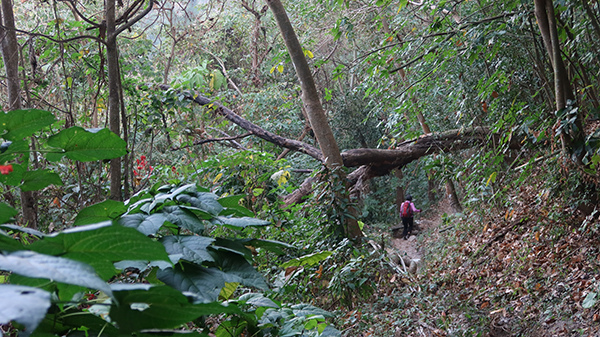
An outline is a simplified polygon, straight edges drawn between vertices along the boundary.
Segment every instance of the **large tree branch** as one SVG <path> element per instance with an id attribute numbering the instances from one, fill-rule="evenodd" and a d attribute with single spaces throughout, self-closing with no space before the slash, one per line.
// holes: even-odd
<path id="1" fill-rule="evenodd" d="M 455 151 L 461 150 L 484 144 L 493 138 L 497 140 L 498 135 L 491 132 L 488 128 L 482 127 L 458 129 L 439 133 L 430 133 L 401 143 L 394 149 L 380 149 L 364 148 L 348 150 L 342 153 L 343 164 L 347 167 L 359 167 L 347 176 L 354 191 L 360 191 L 366 182 L 372 178 L 389 174 L 391 170 L 404 166 L 422 157 L 436 153 Z M 321 151 L 314 147 L 301 141 L 288 139 L 272 133 L 246 120 L 221 104 L 194 93 L 186 92 L 178 92 L 184 94 L 186 98 L 202 106 L 207 106 L 211 112 L 222 116 L 256 136 L 283 148 L 304 153 L 322 162 L 323 158 Z M 311 192 L 311 186 L 316 178 L 312 177 L 306 180 L 299 189 L 284 198 L 284 203 L 289 205 L 300 201 L 305 196 Z M 511 141 L 510 148 L 520 148 L 519 140 L 515 136 Z M 163 90 L 171 90 L 170 86 L 164 84 L 157 86 Z"/>
<path id="2" fill-rule="evenodd" d="M 188 92 L 179 92 L 185 95 L 186 98 L 201 106 L 208 106 L 213 113 L 220 115 L 256 136 L 281 147 L 304 153 L 322 162 L 323 162 L 323 156 L 320 150 L 308 144 L 303 142 L 285 138 L 268 131 L 255 124 L 252 123 L 238 115 L 233 111 L 219 103 L 202 96 Z M 157 86 L 164 91 L 171 89 L 171 87 L 164 84 Z"/>

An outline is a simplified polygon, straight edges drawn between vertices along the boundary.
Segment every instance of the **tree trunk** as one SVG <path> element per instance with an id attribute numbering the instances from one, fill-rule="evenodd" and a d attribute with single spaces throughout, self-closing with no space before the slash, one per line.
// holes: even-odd
<path id="1" fill-rule="evenodd" d="M 452 180 L 449 178 L 446 182 L 445 186 L 446 190 L 446 195 L 449 201 L 452 211 L 456 213 L 461 213 L 463 209 L 458 198 L 454 184 Z"/>
<path id="2" fill-rule="evenodd" d="M 115 0 L 106 0 L 105 16 L 106 20 L 106 40 L 108 79 L 109 96 L 108 101 L 109 129 L 116 134 L 120 136 L 120 104 L 119 81 L 119 68 L 117 39 L 115 17 Z M 122 172 L 121 167 L 121 158 L 115 158 L 110 160 L 110 172 L 111 176 L 110 191 L 110 199 L 115 200 L 122 200 L 121 181 Z"/>
<path id="3" fill-rule="evenodd" d="M 575 101 L 575 98 L 571 84 L 562 58 L 554 8 L 552 0 L 535 0 L 535 14 L 545 47 L 548 53 L 553 68 L 554 76 L 555 98 L 556 110 L 559 111 L 567 107 L 567 100 Z M 578 129 L 575 134 L 570 135 L 565 133 L 561 133 L 561 141 L 563 145 L 563 151 L 571 149 L 574 144 L 579 143 L 583 144 L 583 136 L 581 130 L 583 130 L 582 118 L 579 115 L 575 122 Z M 579 163 L 581 164 L 581 158 L 578 158 Z"/>
<path id="4" fill-rule="evenodd" d="M 400 213 L 400 208 L 405 199 L 405 192 L 403 187 L 400 183 L 396 188 L 396 197 L 395 199 L 397 212 Z M 394 170 L 394 174 L 396 178 L 397 178 L 401 181 L 403 177 L 402 168 L 398 168 Z"/>
<path id="5" fill-rule="evenodd" d="M 311 125 L 325 159 L 325 164 L 330 170 L 335 171 L 340 170 L 344 164 L 337 143 L 334 138 L 318 94 L 311 71 L 306 60 L 303 50 L 300 44 L 283 6 L 279 0 L 266 0 L 267 3 L 274 15 L 293 63 L 302 88 L 302 100 L 308 116 Z M 356 219 L 352 217 L 347 217 L 345 223 L 345 234 L 350 238 L 359 238 L 363 236 Z M 344 196 L 339 196 L 342 198 L 348 197 L 347 189 Z M 345 175 L 342 174 L 340 179 L 345 180 Z"/>
<path id="6" fill-rule="evenodd" d="M 13 8 L 11 0 L 1 0 L 0 21 L 0 38 L 1 50 L 7 77 L 8 104 L 7 111 L 17 110 L 22 108 L 20 83 L 18 71 L 19 63 L 19 47 L 16 35 Z M 21 203 L 23 214 L 22 222 L 31 228 L 36 229 L 38 226 L 37 207 L 33 191 L 21 191 Z"/>

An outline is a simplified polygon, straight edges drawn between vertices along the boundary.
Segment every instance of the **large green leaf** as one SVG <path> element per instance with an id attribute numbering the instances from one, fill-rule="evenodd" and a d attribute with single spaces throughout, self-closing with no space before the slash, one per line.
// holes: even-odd
<path id="1" fill-rule="evenodd" d="M 18 214 L 18 211 L 8 205 L 4 203 L 0 202 L 0 223 L 5 223 L 10 221 L 14 216 Z"/>
<path id="2" fill-rule="evenodd" d="M 123 202 L 108 199 L 104 201 L 85 208 L 80 211 L 76 217 L 74 221 L 74 226 L 78 226 L 98 223 L 103 221 L 110 220 L 115 220 L 121 215 L 127 211 L 127 207 L 125 206 Z"/>
<path id="3" fill-rule="evenodd" d="M 223 206 L 218 202 L 216 194 L 211 193 L 201 192 L 197 192 L 193 195 L 189 194 L 182 194 L 176 197 L 177 201 L 184 203 L 187 203 L 192 206 L 197 208 L 202 211 L 212 214 L 214 216 L 218 215 L 223 209 Z"/>
<path id="4" fill-rule="evenodd" d="M 193 212 L 188 209 L 182 208 L 178 206 L 164 206 L 160 212 L 149 215 L 142 213 L 127 215 L 121 218 L 118 222 L 125 226 L 135 228 L 146 235 L 154 235 L 166 221 L 185 229 L 189 230 L 195 233 L 202 233 L 204 229 L 204 226 L 202 222 Z"/>
<path id="5" fill-rule="evenodd" d="M 257 226 L 265 226 L 270 224 L 270 222 L 263 220 L 254 218 L 246 217 L 238 218 L 221 216 L 217 216 L 211 221 L 215 224 L 224 225 L 231 228 L 236 229 Z"/>
<path id="6" fill-rule="evenodd" d="M 208 268 L 186 263 L 179 263 L 173 268 L 169 268 L 158 271 L 157 275 L 159 280 L 172 287 L 182 292 L 189 292 L 195 295 L 197 302 L 206 303 L 216 301 L 221 290 L 225 285 L 223 273 L 217 269 L 213 268 Z"/>
<path id="7" fill-rule="evenodd" d="M 116 158 L 126 154 L 126 142 L 114 133 L 107 129 L 91 129 L 87 130 L 80 127 L 73 127 L 63 130 L 59 133 L 48 138 L 47 145 L 63 150 L 55 155 L 49 155 L 47 159 L 55 161 L 65 156 L 72 160 L 85 161 L 92 161 Z"/>
<path id="8" fill-rule="evenodd" d="M 242 314 L 241 310 L 234 305 L 224 306 L 215 302 L 200 304 L 192 304 L 189 299 L 179 291 L 168 286 L 130 285 L 113 285 L 113 291 L 119 304 L 111 306 L 110 315 L 122 330 L 128 332 L 139 331 L 145 329 L 163 329 L 174 328 L 205 315 L 216 315 L 224 313 L 235 314 Z"/>
<path id="9" fill-rule="evenodd" d="M 165 214 L 159 214 L 161 213 L 149 215 L 144 213 L 133 214 L 124 216 L 119 219 L 119 223 L 124 226 L 136 229 L 137 230 L 145 235 L 155 235 L 162 226 L 166 220 Z"/>
<path id="10" fill-rule="evenodd" d="M 24 276 L 34 278 L 43 278 L 59 282 L 81 286 L 100 290 L 111 295 L 111 290 L 107 283 L 100 279 L 93 268 L 86 264 L 66 258 L 41 254 L 30 251 L 17 251 L 4 255 L 0 255 L 0 269 L 18 274 Z"/>
<path id="11" fill-rule="evenodd" d="M 250 287 L 254 287 L 263 290 L 268 289 L 268 286 L 263 277 L 246 259 L 244 256 L 229 252 L 220 252 L 215 255 L 215 259 L 220 269 L 223 273 L 225 282 L 236 282 Z"/>
<path id="12" fill-rule="evenodd" d="M 176 263 L 181 259 L 198 264 L 201 264 L 206 261 L 215 261 L 211 255 L 207 250 L 207 247 L 211 245 L 215 240 L 212 238 L 200 236 L 178 236 L 172 235 L 163 237 L 160 241 L 164 245 L 167 252 L 168 253 L 172 263 Z"/>
<path id="13" fill-rule="evenodd" d="M 41 169 L 43 170 L 29 171 L 24 172 L 23 177 L 22 176 L 23 181 L 21 186 L 21 190 L 26 191 L 31 191 L 40 190 L 50 185 L 62 186 L 63 183 L 59 175 L 55 173 L 48 169 Z"/>
<path id="14" fill-rule="evenodd" d="M 0 113 L 0 136 L 6 140 L 15 141 L 33 135 L 34 133 L 55 122 L 55 118 L 53 114 L 47 111 L 34 109 L 29 109 L 25 110 L 14 110 L 7 113 Z"/>
<path id="15" fill-rule="evenodd" d="M 176 206 L 167 206 L 162 209 L 161 213 L 165 215 L 166 220 L 184 229 L 190 230 L 191 232 L 199 234 L 204 231 L 204 225 L 202 220 L 198 219 L 190 210 Z"/>
<path id="16" fill-rule="evenodd" d="M 234 195 L 230 196 L 217 199 L 219 203 L 226 208 L 226 209 L 219 214 L 224 215 L 230 215 L 243 216 L 252 217 L 254 216 L 253 212 L 244 207 L 239 204 L 240 200 L 245 196 L 243 195 Z"/>
<path id="17" fill-rule="evenodd" d="M 53 236 L 48 236 L 43 239 L 33 243 L 29 246 L 31 250 L 50 255 L 58 255 L 87 263 L 94 267 L 100 276 L 105 279 L 112 277 L 116 270 L 113 263 L 118 261 L 129 260 L 158 261 L 156 260 L 170 261 L 162 244 L 149 238 L 135 229 L 105 222 L 100 224 L 75 227 Z"/>
<path id="18" fill-rule="evenodd" d="M 171 200 L 175 200 L 176 197 L 181 194 L 188 191 L 195 192 L 196 188 L 196 184 L 189 184 L 174 188 L 173 190 L 167 193 L 160 193 L 156 195 L 150 204 L 143 208 L 144 211 L 149 213 L 153 211 L 156 206 L 163 204 L 167 201 Z"/>
<path id="19" fill-rule="evenodd" d="M 29 287 L 13 285 L 0 284 L 0 312 L 0 324 L 6 324 L 13 320 L 25 326 L 25 329 L 18 334 L 26 337 L 33 333 L 36 328 L 45 316 L 51 304 L 50 297 L 50 293 L 40 289 Z"/>

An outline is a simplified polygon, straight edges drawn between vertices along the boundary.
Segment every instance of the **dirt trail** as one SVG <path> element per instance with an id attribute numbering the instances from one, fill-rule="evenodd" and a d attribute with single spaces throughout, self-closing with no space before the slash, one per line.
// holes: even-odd
<path id="1" fill-rule="evenodd" d="M 406 256 L 413 260 L 420 261 L 422 257 L 422 251 L 419 246 L 419 242 L 418 237 L 441 225 L 441 216 L 443 213 L 447 213 L 450 208 L 446 201 L 443 201 L 436 205 L 432 205 L 432 207 L 423 214 L 416 215 L 415 220 L 415 228 L 413 231 L 414 235 L 411 235 L 407 240 L 401 239 L 402 229 L 397 233 L 396 237 L 392 237 L 391 244 L 402 257 Z M 397 225 L 402 227 L 402 224 Z"/>

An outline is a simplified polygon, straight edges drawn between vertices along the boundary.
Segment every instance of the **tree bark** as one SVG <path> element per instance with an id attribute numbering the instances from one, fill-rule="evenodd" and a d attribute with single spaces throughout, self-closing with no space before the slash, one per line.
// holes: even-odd
<path id="1" fill-rule="evenodd" d="M 559 111 L 567 107 L 567 100 L 575 101 L 574 93 L 562 58 L 560 45 L 553 2 L 552 0 L 535 0 L 535 14 L 545 47 L 548 53 L 553 68 L 554 76 L 555 98 L 556 110 Z M 583 144 L 583 133 L 582 135 L 583 125 L 581 115 L 575 121 L 578 130 L 573 134 L 566 134 L 564 131 L 561 135 L 561 141 L 563 145 L 563 151 L 572 148 L 574 144 L 580 143 Z M 577 158 L 580 165 L 581 163 L 581 158 Z M 583 156 L 584 151 L 579 157 Z"/>
<path id="2" fill-rule="evenodd" d="M 311 70 L 306 60 L 303 49 L 289 20 L 281 1 L 277 0 L 266 0 L 267 4 L 273 13 L 278 25 L 300 82 L 302 91 L 302 100 L 308 116 L 309 121 L 316 137 L 324 157 L 325 164 L 331 171 L 338 171 L 343 182 L 346 178 L 340 169 L 343 165 L 342 157 L 338 146 L 328 122 L 325 112 L 321 104 L 320 97 L 315 85 Z M 355 217 L 355 210 L 349 208 L 351 216 L 346 218 L 344 226 L 346 236 L 350 238 L 359 238 L 363 236 Z M 344 198 L 348 197 L 347 188 L 344 194 L 337 197 Z"/>
<path id="3" fill-rule="evenodd" d="M 448 198 L 452 211 L 456 213 L 461 213 L 463 209 L 458 198 L 456 190 L 453 182 L 451 179 L 447 179 L 446 182 L 445 186 L 446 192 L 446 197 Z"/>
<path id="4" fill-rule="evenodd" d="M 106 36 L 106 40 L 108 79 L 109 96 L 108 101 L 109 129 L 116 134 L 120 136 L 120 103 L 121 99 L 119 91 L 119 69 L 118 52 L 115 16 L 115 0 L 106 0 L 105 4 Z M 115 200 L 122 200 L 122 191 L 121 180 L 122 176 L 121 165 L 121 158 L 115 158 L 110 160 L 110 172 L 111 176 L 110 191 L 110 199 Z"/>
<path id="5" fill-rule="evenodd" d="M 0 43 L 3 60 L 6 71 L 8 99 L 7 111 L 17 110 L 22 108 L 21 95 L 21 86 L 18 72 L 19 62 L 19 47 L 16 35 L 13 8 L 11 0 L 1 0 L 0 21 Z M 20 196 L 23 215 L 22 222 L 31 228 L 37 229 L 38 225 L 38 220 L 37 207 L 33 191 L 21 191 Z"/>

